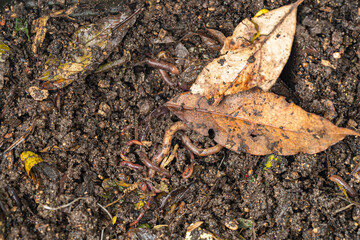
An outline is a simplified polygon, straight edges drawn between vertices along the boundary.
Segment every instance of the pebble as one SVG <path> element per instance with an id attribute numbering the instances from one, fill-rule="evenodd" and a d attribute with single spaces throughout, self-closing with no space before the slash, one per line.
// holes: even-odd
<path id="1" fill-rule="evenodd" d="M 106 80 L 101 80 L 98 82 L 98 86 L 101 88 L 109 88 L 110 86 L 110 81 Z"/>
<path id="2" fill-rule="evenodd" d="M 335 52 L 334 54 L 333 52 L 333 57 L 336 59 L 340 59 L 341 58 L 341 54 L 339 52 Z"/>
<path id="3" fill-rule="evenodd" d="M 150 113 L 154 108 L 154 103 L 148 99 L 141 99 L 138 103 L 137 105 L 139 109 L 140 114 L 145 115 L 151 114 Z"/>
<path id="4" fill-rule="evenodd" d="M 238 222 L 235 220 L 226 220 L 225 222 L 225 226 L 231 230 L 232 230 L 236 231 L 238 228 Z"/>
<path id="5" fill-rule="evenodd" d="M 40 88 L 35 86 L 31 86 L 29 89 L 29 92 L 32 98 L 37 101 L 42 101 L 46 99 L 49 95 L 49 91 L 44 89 L 40 89 Z"/>
<path id="6" fill-rule="evenodd" d="M 111 109 L 109 105 L 104 102 L 101 102 L 99 107 L 98 114 L 103 117 L 106 117 L 110 115 L 111 111 Z"/>

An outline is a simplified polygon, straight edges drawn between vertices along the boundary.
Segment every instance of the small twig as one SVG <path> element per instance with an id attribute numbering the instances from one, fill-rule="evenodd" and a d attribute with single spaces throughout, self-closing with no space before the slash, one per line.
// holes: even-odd
<path id="1" fill-rule="evenodd" d="M 39 119 L 35 118 L 33 122 L 29 128 L 27 128 L 26 133 L 18 139 L 12 144 L 4 151 L 4 154 L 9 151 L 10 151 L 20 144 L 20 143 L 24 142 L 27 137 L 31 134 L 32 134 L 34 130 L 36 125 L 37 125 L 37 120 Z"/>
<path id="2" fill-rule="evenodd" d="M 118 202 L 121 200 L 122 200 L 122 195 L 121 197 L 114 201 L 106 205 L 105 208 L 109 207 Z"/>
<path id="3" fill-rule="evenodd" d="M 336 214 L 349 208 L 351 208 L 349 207 L 356 205 L 354 203 L 350 203 L 350 204 L 346 206 L 335 211 L 335 215 Z"/>

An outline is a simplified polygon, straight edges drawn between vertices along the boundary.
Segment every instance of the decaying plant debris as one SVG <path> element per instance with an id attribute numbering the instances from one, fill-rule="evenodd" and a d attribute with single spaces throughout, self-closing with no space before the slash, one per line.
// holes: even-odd
<path id="1" fill-rule="evenodd" d="M 68 16 L 47 19 L 44 41 L 37 46 L 35 55 L 32 48 L 35 36 L 33 22 L 37 19 L 59 11 L 66 12 L 78 1 L 71 1 L 64 5 L 60 3 L 17 3 L 4 10 L 0 17 L 0 40 L 7 44 L 10 50 L 6 61 L 10 69 L 4 73 L 4 86 L 0 93 L 0 146 L 2 152 L 12 146 L 1 163 L 0 185 L 0 222 L 3 226 L 0 235 L 10 239 L 24 238 L 99 239 L 151 238 L 178 239 L 200 235 L 230 239 L 243 238 L 269 239 L 356 238 L 358 209 L 355 195 L 342 198 L 335 194 L 342 194 L 331 180 L 337 175 L 358 192 L 357 172 L 346 178 L 356 165 L 359 142 L 358 137 L 348 137 L 324 151 L 313 155 L 299 153 L 293 156 L 255 156 L 243 151 L 236 153 L 225 148 L 215 155 L 199 157 L 186 150 L 190 143 L 207 150 L 216 144 L 211 139 L 189 130 L 175 134 L 170 146 L 171 159 L 158 167 L 150 161 L 159 151 L 166 130 L 179 118 L 164 111 L 164 105 L 182 92 L 177 86 L 190 85 L 188 80 L 170 74 L 172 87 L 166 86 L 152 67 L 140 63 L 156 56 L 179 69 L 179 76 L 196 76 L 200 67 L 220 56 L 215 50 L 221 42 L 221 37 L 211 41 L 204 29 L 215 29 L 229 36 L 243 19 L 249 19 L 261 9 L 266 8 L 272 11 L 290 2 L 279 3 L 249 2 L 191 1 L 181 2 L 165 1 L 127 1 L 108 5 L 79 1 L 75 10 Z M 222 94 L 210 102 L 204 97 L 197 99 L 202 108 L 196 105 L 192 111 L 195 116 L 220 106 L 239 95 L 250 96 L 259 92 L 263 93 L 256 98 L 275 98 L 274 102 L 257 101 L 255 105 L 273 106 L 277 102 L 303 113 L 305 117 L 327 122 L 314 115 L 325 116 L 337 125 L 329 127 L 341 132 L 335 139 L 340 140 L 344 134 L 356 134 L 345 129 L 358 130 L 357 60 L 357 36 L 356 25 L 357 13 L 353 11 L 354 4 L 346 1 L 340 6 L 333 2 L 305 2 L 298 7 L 296 31 L 291 60 L 269 93 L 258 90 L 236 93 L 233 97 Z M 133 12 L 141 6 L 143 10 L 118 46 L 108 53 L 105 64 L 121 59 L 126 51 L 130 57 L 118 68 L 87 75 L 73 81 L 69 86 L 53 91 L 41 101 L 34 101 L 29 94 L 29 87 L 37 85 L 36 93 L 42 94 L 37 78 L 43 74 L 44 64 L 50 55 L 65 62 L 71 58 L 66 52 L 72 34 L 82 26 L 97 22 L 103 17 L 119 14 L 125 5 Z M 61 174 L 54 180 L 41 173 L 33 182 L 27 175 L 19 158 L 22 152 L 30 150 L 37 153 L 49 167 Z M 255 43 L 265 37 L 253 29 L 246 42 Z M 220 132 L 214 126 L 204 133 L 216 138 Z M 254 21 L 249 27 L 256 30 L 261 25 Z M 262 137 L 246 127 L 250 136 Z M 183 39 L 190 32 L 199 34 Z M 191 62 L 203 62 L 192 67 Z M 159 56 L 165 52 L 166 59 Z M 255 18 L 266 18 L 266 14 Z"/>

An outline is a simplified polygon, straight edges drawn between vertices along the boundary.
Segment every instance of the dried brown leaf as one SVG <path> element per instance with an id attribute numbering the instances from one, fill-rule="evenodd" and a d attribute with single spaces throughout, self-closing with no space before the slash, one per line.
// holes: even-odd
<path id="1" fill-rule="evenodd" d="M 221 56 L 214 60 L 205 67 L 191 88 L 191 93 L 196 94 L 205 95 L 210 104 L 217 105 L 224 96 L 234 94 L 257 86 L 266 91 L 275 83 L 288 59 L 290 53 L 296 26 L 296 14 L 298 5 L 304 0 L 299 0 L 298 2 L 270 11 L 265 14 L 252 18 L 252 20 L 246 19 L 239 24 L 234 31 L 232 36 L 227 38 L 221 51 Z M 257 33 L 261 34 L 252 44 L 251 40 Z"/>
<path id="2" fill-rule="evenodd" d="M 360 136 L 357 132 L 344 128 L 339 128 L 324 118 L 307 112 L 298 106 L 292 103 L 288 103 L 285 98 L 269 92 L 264 92 L 258 89 L 254 89 L 238 93 L 224 98 L 222 102 L 217 106 L 213 106 L 209 105 L 207 99 L 203 96 L 186 93 L 180 95 L 174 98 L 167 103 L 168 108 L 187 124 L 190 128 L 208 137 L 210 128 L 215 132 L 215 141 L 229 149 L 237 152 L 241 152 L 245 151 L 254 155 L 263 155 L 274 153 L 281 155 L 293 155 L 301 152 L 312 154 L 322 151 L 341 140 L 348 135 L 353 135 Z"/>

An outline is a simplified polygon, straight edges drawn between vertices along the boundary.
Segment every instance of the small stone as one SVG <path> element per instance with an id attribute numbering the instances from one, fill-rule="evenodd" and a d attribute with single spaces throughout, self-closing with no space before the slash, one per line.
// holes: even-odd
<path id="1" fill-rule="evenodd" d="M 99 107 L 98 114 L 103 117 L 106 117 L 110 115 L 111 111 L 111 109 L 109 105 L 104 102 L 101 102 Z"/>
<path id="2" fill-rule="evenodd" d="M 167 31 L 163 29 L 160 30 L 158 35 L 160 39 L 162 39 L 167 35 Z"/>
<path id="3" fill-rule="evenodd" d="M 330 68 L 336 69 L 330 62 L 330 61 L 322 59 L 321 62 L 322 65 L 328 67 L 332 67 Z"/>
<path id="4" fill-rule="evenodd" d="M 296 179 L 300 178 L 300 174 L 298 172 L 294 171 L 290 173 L 292 174 L 291 175 L 292 179 Z"/>
<path id="5" fill-rule="evenodd" d="M 102 129 L 106 127 L 106 125 L 104 121 L 100 121 L 98 125 L 100 129 L 101 127 Z"/>
<path id="6" fill-rule="evenodd" d="M 236 231 L 238 228 L 238 222 L 235 220 L 226 220 L 225 222 L 225 226 L 231 230 L 232 230 Z"/>
<path id="7" fill-rule="evenodd" d="M 360 209 L 358 208 L 354 208 L 352 214 L 352 218 L 354 221 L 358 221 L 360 218 Z"/>
<path id="8" fill-rule="evenodd" d="M 35 86 L 32 86 L 28 89 L 31 96 L 34 100 L 38 101 L 42 101 L 46 99 L 49 95 L 49 91 L 44 89 L 41 89 Z"/>
<path id="9" fill-rule="evenodd" d="M 343 40 L 342 33 L 339 31 L 335 31 L 332 35 L 332 39 L 331 39 L 333 46 L 336 46 L 342 44 Z"/>
<path id="10" fill-rule="evenodd" d="M 347 127 L 350 128 L 354 128 L 358 126 L 357 122 L 355 120 L 351 119 L 349 119 L 349 121 L 347 123 Z"/>
<path id="11" fill-rule="evenodd" d="M 333 57 L 336 59 L 340 59 L 341 58 L 341 54 L 339 52 L 335 52 L 334 54 L 333 52 Z"/>
<path id="12" fill-rule="evenodd" d="M 322 101 L 321 99 L 321 102 L 324 106 L 326 109 L 324 115 L 324 117 L 328 119 L 328 120 L 332 120 L 336 117 L 337 117 L 338 113 L 337 115 L 334 105 L 332 101 L 327 99 L 323 99 Z"/>
<path id="13" fill-rule="evenodd" d="M 144 115 L 148 115 L 154 108 L 154 102 L 153 102 L 148 99 L 141 99 L 138 103 L 137 105 L 139 109 L 140 114 Z"/>
<path id="14" fill-rule="evenodd" d="M 101 88 L 109 88 L 110 86 L 110 81 L 108 80 L 101 80 L 98 82 L 98 86 Z"/>

